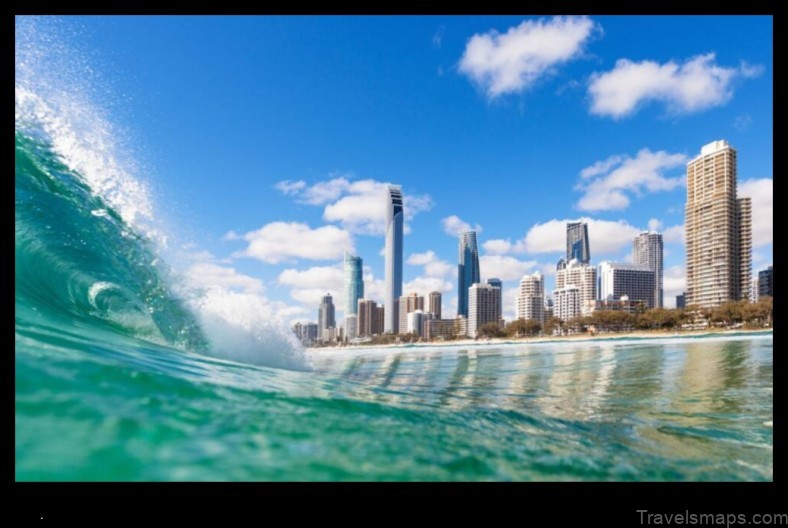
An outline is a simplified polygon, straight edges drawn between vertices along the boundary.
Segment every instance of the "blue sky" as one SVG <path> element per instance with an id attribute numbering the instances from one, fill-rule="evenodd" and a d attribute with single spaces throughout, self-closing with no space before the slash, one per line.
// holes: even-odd
<path id="1" fill-rule="evenodd" d="M 88 52 L 110 90 L 112 119 L 129 132 L 145 178 L 153 188 L 156 207 L 179 243 L 196 249 L 193 266 L 206 280 L 273 300 L 293 320 L 315 320 L 320 295 L 328 291 L 341 298 L 341 252 L 350 246 L 365 260 L 368 297 L 382 300 L 383 257 L 381 189 L 386 182 L 402 184 L 408 216 L 405 243 L 405 293 L 444 290 L 444 313 L 453 314 L 456 308 L 456 230 L 466 225 L 480 226 L 481 276 L 504 278 L 504 315 L 513 313 L 514 288 L 521 275 L 538 270 L 551 273 L 564 245 L 564 220 L 589 217 L 592 262 L 627 259 L 633 234 L 649 225 L 666 234 L 666 303 L 671 306 L 684 284 L 683 220 L 685 163 L 710 141 L 726 138 L 738 151 L 740 191 L 754 199 L 754 272 L 772 263 L 773 34 L 771 17 L 608 16 L 551 18 L 510 16 L 284 17 L 70 17 L 73 45 Z"/>

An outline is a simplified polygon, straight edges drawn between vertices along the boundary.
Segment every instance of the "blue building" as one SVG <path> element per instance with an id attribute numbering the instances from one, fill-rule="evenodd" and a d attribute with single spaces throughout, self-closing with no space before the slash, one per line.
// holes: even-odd
<path id="1" fill-rule="evenodd" d="M 569 261 L 576 259 L 581 263 L 586 264 L 590 264 L 590 250 L 588 230 L 587 224 L 583 222 L 571 222 L 567 224 L 567 245 L 566 260 Z"/>
<path id="2" fill-rule="evenodd" d="M 403 198 L 401 187 L 392 185 L 388 187 L 387 206 L 387 217 L 385 235 L 385 268 L 384 333 L 398 333 L 399 319 L 399 299 L 402 294 L 403 248 L 403 233 L 404 221 Z"/>
<path id="3" fill-rule="evenodd" d="M 357 314 L 358 304 L 358 300 L 364 297 L 363 266 L 363 259 L 353 255 L 345 250 L 344 257 L 345 302 L 344 313 L 345 317 Z"/>
<path id="4" fill-rule="evenodd" d="M 473 284 L 480 283 L 480 271 L 476 232 L 474 231 L 464 231 L 459 234 L 458 259 L 458 307 L 457 311 L 458 315 L 468 317 L 468 290 Z"/>

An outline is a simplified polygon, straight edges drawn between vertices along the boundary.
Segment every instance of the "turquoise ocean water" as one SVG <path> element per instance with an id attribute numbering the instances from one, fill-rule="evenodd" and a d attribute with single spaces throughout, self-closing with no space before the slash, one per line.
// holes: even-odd
<path id="1" fill-rule="evenodd" d="M 644 341 L 606 341 L 520 345 L 305 352 L 269 303 L 230 291 L 196 287 L 183 266 L 168 263 L 165 235 L 145 188 L 115 150 L 113 127 L 68 76 L 54 77 L 63 60 L 37 69 L 43 48 L 23 39 L 32 29 L 18 27 L 15 138 L 15 477 L 19 481 L 155 480 L 772 480 L 773 340 L 771 334 Z M 58 47 L 47 41 L 46 52 Z"/>

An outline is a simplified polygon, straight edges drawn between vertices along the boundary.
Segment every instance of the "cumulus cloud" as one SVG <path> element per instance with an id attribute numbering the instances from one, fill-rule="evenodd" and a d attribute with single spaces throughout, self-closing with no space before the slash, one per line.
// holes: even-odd
<path id="1" fill-rule="evenodd" d="M 517 280 L 521 279 L 523 275 L 530 271 L 537 265 L 537 261 L 521 261 L 512 256 L 496 255 L 483 255 L 479 257 L 480 263 L 479 263 L 481 274 L 485 280 L 489 278 L 498 278 L 504 281 Z"/>
<path id="2" fill-rule="evenodd" d="M 684 224 L 680 224 L 666 228 L 662 233 L 663 235 L 663 243 L 678 243 L 683 244 L 685 240 L 685 228 Z"/>
<path id="3" fill-rule="evenodd" d="M 549 19 L 527 20 L 516 26 L 510 28 L 502 34 L 495 30 L 473 35 L 468 41 L 459 65 L 459 71 L 467 76 L 491 99 L 509 93 L 521 92 L 532 86 L 540 77 L 552 73 L 556 67 L 581 55 L 585 44 L 595 31 L 601 31 L 601 27 L 586 16 L 568 16 Z"/>
<path id="4" fill-rule="evenodd" d="M 442 278 L 453 274 L 456 268 L 447 262 L 438 258 L 434 251 L 430 250 L 423 253 L 415 253 L 410 255 L 406 262 L 411 265 L 424 266 L 424 274 L 428 277 L 435 277 Z"/>
<path id="5" fill-rule="evenodd" d="M 442 293 L 452 290 L 452 283 L 444 278 L 440 277 L 430 277 L 420 276 L 403 283 L 403 294 L 407 295 L 414 292 L 421 296 L 424 296 L 426 302 L 426 296 L 433 291 L 438 291 Z"/>
<path id="6" fill-rule="evenodd" d="M 584 192 L 577 204 L 578 209 L 586 211 L 617 210 L 626 208 L 630 202 L 630 195 L 639 196 L 647 192 L 669 191 L 683 184 L 684 176 L 668 177 L 664 176 L 665 171 L 683 165 L 687 158 L 684 154 L 672 154 L 665 151 L 652 152 L 648 149 L 641 149 L 634 158 L 624 155 L 616 155 L 585 168 L 580 173 L 581 181 L 575 188 Z"/>
<path id="7" fill-rule="evenodd" d="M 316 266 L 305 269 L 285 269 L 278 276 L 276 283 L 291 287 L 290 296 L 307 307 L 316 310 L 325 294 L 328 293 L 332 295 L 334 303 L 338 312 L 344 308 L 344 275 L 340 264 L 331 266 Z"/>
<path id="8" fill-rule="evenodd" d="M 680 265 L 675 265 L 665 269 L 663 273 L 663 298 L 665 306 L 669 308 L 675 308 L 675 297 L 686 291 L 686 275 L 684 267 Z"/>
<path id="9" fill-rule="evenodd" d="M 474 230 L 479 234 L 482 230 L 482 226 L 478 224 L 472 226 L 458 217 L 456 214 L 442 219 L 441 222 L 442 227 L 445 233 L 451 236 L 457 236 L 461 231 Z"/>
<path id="10" fill-rule="evenodd" d="M 295 196 L 297 202 L 324 207 L 323 219 L 328 222 L 340 223 L 348 232 L 369 235 L 381 235 L 385 234 L 386 209 L 383 205 L 387 198 L 388 183 L 370 179 L 352 180 L 352 175 L 343 175 L 309 185 L 304 182 L 294 182 L 286 181 L 277 183 L 274 187 L 287 195 Z M 419 195 L 403 193 L 405 220 L 409 221 L 418 213 L 431 209 L 432 201 L 429 195 Z M 410 231 L 406 224 L 405 232 Z"/>
<path id="11" fill-rule="evenodd" d="M 672 60 L 663 64 L 647 60 L 637 62 L 626 59 L 619 59 L 612 71 L 592 73 L 588 89 L 591 100 L 591 113 L 616 119 L 630 115 L 646 104 L 652 102 L 662 102 L 671 114 L 693 113 L 724 104 L 733 96 L 733 81 L 740 77 L 752 77 L 760 74 L 763 68 L 742 63 L 738 68 L 718 66 L 714 52 L 693 57 L 680 64 Z"/>
<path id="12" fill-rule="evenodd" d="M 245 293 L 258 294 L 262 294 L 264 290 L 264 285 L 261 280 L 241 273 L 231 267 L 221 266 L 212 262 L 197 262 L 188 268 L 188 274 L 193 277 L 195 283 L 203 287 L 210 286 L 218 286 L 230 290 Z"/>
<path id="13" fill-rule="evenodd" d="M 274 222 L 265 225 L 261 228 L 236 237 L 248 241 L 248 246 L 244 249 L 233 254 L 234 257 L 244 257 L 255 258 L 269 264 L 273 264 L 296 259 L 325 260 L 339 259 L 345 249 L 353 251 L 353 243 L 350 233 L 333 225 L 328 225 L 313 229 L 305 223 L 291 222 Z"/>
<path id="14" fill-rule="evenodd" d="M 761 179 L 749 179 L 739 183 L 737 191 L 739 197 L 749 196 L 752 201 L 752 239 L 753 247 L 758 247 L 773 243 L 773 178 L 763 178 Z"/>
<path id="15" fill-rule="evenodd" d="M 663 226 L 663 222 L 660 220 L 656 218 L 651 218 L 648 222 L 648 230 L 657 232 L 661 230 Z"/>
<path id="16" fill-rule="evenodd" d="M 503 255 L 509 253 L 517 253 L 522 252 L 520 249 L 521 241 L 514 244 L 507 239 L 492 239 L 484 242 L 482 246 L 486 254 L 493 255 Z"/>
<path id="17" fill-rule="evenodd" d="M 588 222 L 589 238 L 591 254 L 594 259 L 602 255 L 616 255 L 624 248 L 631 245 L 633 238 L 641 231 L 624 220 L 615 221 L 601 220 L 584 217 L 578 221 Z M 566 224 L 577 220 L 566 219 L 562 220 L 554 219 L 543 223 L 538 223 L 531 227 L 525 237 L 523 244 L 523 251 L 530 254 L 549 253 L 566 253 Z"/>

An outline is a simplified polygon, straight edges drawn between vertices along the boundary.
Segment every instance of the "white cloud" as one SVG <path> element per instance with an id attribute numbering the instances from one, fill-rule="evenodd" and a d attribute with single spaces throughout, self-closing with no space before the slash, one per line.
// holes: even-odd
<path id="1" fill-rule="evenodd" d="M 739 197 L 750 196 L 752 203 L 752 239 L 753 247 L 758 247 L 773 243 L 773 178 L 763 178 L 761 179 L 750 179 L 739 183 L 737 191 Z"/>
<path id="2" fill-rule="evenodd" d="M 586 16 L 568 16 L 549 19 L 527 20 L 502 34 L 495 30 L 473 35 L 468 41 L 459 65 L 459 71 L 468 76 L 491 100 L 503 94 L 520 92 L 530 87 L 541 77 L 554 71 L 557 66 L 579 56 L 583 52 L 583 47 L 595 30 L 601 31 L 601 27 Z"/>
<path id="3" fill-rule="evenodd" d="M 291 192 L 286 192 L 282 189 L 293 189 L 293 184 L 287 181 L 278 183 L 275 187 L 287 194 L 296 196 L 297 202 L 313 205 L 325 205 L 323 219 L 328 222 L 340 223 L 344 229 L 352 233 L 372 235 L 383 235 L 385 231 L 387 190 L 389 183 L 376 181 L 371 179 L 359 180 L 351 180 L 352 174 L 334 177 L 325 181 L 318 182 L 310 186 L 299 186 Z M 412 219 L 416 214 L 428 210 L 432 207 L 432 201 L 429 195 L 412 195 L 404 193 L 404 209 L 406 222 Z M 405 232 L 409 232 L 409 227 L 406 223 Z"/>
<path id="4" fill-rule="evenodd" d="M 285 269 L 278 276 L 276 283 L 291 287 L 290 296 L 295 300 L 304 304 L 305 308 L 316 311 L 323 297 L 327 293 L 332 295 L 337 313 L 344 309 L 344 275 L 340 264 L 332 266 L 316 266 L 301 270 L 295 269 Z"/>
<path id="5" fill-rule="evenodd" d="M 584 217 L 578 220 L 588 222 L 590 250 L 593 260 L 602 255 L 613 255 L 618 253 L 624 248 L 631 245 L 633 238 L 641 231 L 624 220 L 614 221 L 600 220 Z M 566 224 L 575 220 L 566 219 L 562 220 L 554 219 L 543 223 L 536 224 L 530 228 L 524 239 L 523 251 L 530 254 L 547 253 L 566 253 Z"/>
<path id="6" fill-rule="evenodd" d="M 666 228 L 662 233 L 664 243 L 677 243 L 684 244 L 685 238 L 685 228 L 684 224 L 680 224 Z"/>
<path id="7" fill-rule="evenodd" d="M 296 181 L 288 180 L 284 180 L 274 185 L 274 188 L 286 195 L 293 195 L 297 194 L 306 187 L 306 183 L 301 180 Z"/>
<path id="8" fill-rule="evenodd" d="M 483 255 L 479 257 L 480 263 L 480 269 L 483 280 L 490 278 L 498 278 L 503 281 L 518 280 L 537 265 L 537 261 L 521 261 L 511 256 L 497 255 Z"/>
<path id="9" fill-rule="evenodd" d="M 196 284 L 203 286 L 218 286 L 226 289 L 245 293 L 262 294 L 264 290 L 264 283 L 259 279 L 240 273 L 233 268 L 220 266 L 216 264 L 208 262 L 200 262 L 193 265 L 189 268 L 188 272 L 193 278 Z"/>
<path id="10" fill-rule="evenodd" d="M 503 313 L 502 316 L 507 321 L 512 321 L 515 319 L 516 309 L 516 302 L 518 293 L 518 289 L 513 286 L 508 288 L 505 284 L 503 290 L 502 309 Z"/>
<path id="11" fill-rule="evenodd" d="M 443 278 L 453 274 L 456 268 L 446 261 L 439 259 L 433 250 L 422 253 L 415 253 L 410 255 L 406 262 L 411 265 L 419 265 L 424 266 L 424 274 L 428 277 L 432 277 Z"/>
<path id="12" fill-rule="evenodd" d="M 660 220 L 656 218 L 651 218 L 648 222 L 648 230 L 657 232 L 661 230 L 663 226 L 663 222 Z"/>
<path id="13" fill-rule="evenodd" d="M 458 217 L 456 214 L 442 219 L 441 222 L 442 227 L 445 233 L 451 236 L 457 236 L 461 231 L 474 230 L 479 234 L 482 230 L 482 226 L 478 224 L 472 226 Z"/>
<path id="14" fill-rule="evenodd" d="M 663 151 L 653 152 L 648 149 L 641 149 L 634 158 L 624 155 L 616 155 L 582 170 L 580 174 L 581 181 L 576 188 L 585 192 L 576 206 L 583 211 L 618 210 L 626 208 L 630 202 L 629 194 L 641 195 L 645 192 L 670 191 L 684 182 L 683 176 L 668 178 L 663 175 L 663 171 L 683 165 L 687 159 L 684 154 L 673 154 Z"/>
<path id="15" fill-rule="evenodd" d="M 421 296 L 425 296 L 425 303 L 426 301 L 426 296 L 433 291 L 446 292 L 452 290 L 452 283 L 444 278 L 438 277 L 428 277 L 420 276 L 404 283 L 403 284 L 403 294 L 407 295 L 414 292 Z"/>
<path id="16" fill-rule="evenodd" d="M 686 290 L 686 277 L 684 268 L 680 265 L 674 265 L 664 270 L 663 277 L 663 300 L 666 307 L 671 308 L 675 308 L 675 297 Z"/>
<path id="17" fill-rule="evenodd" d="M 693 57 L 680 64 L 672 61 L 662 64 L 647 60 L 636 62 L 620 58 L 613 69 L 607 72 L 596 72 L 590 77 L 589 91 L 592 101 L 591 114 L 620 118 L 634 113 L 641 105 L 654 101 L 663 102 L 672 114 L 690 113 L 725 104 L 733 95 L 732 81 L 738 77 L 751 77 L 759 74 L 763 69 L 742 63 L 740 67 L 723 67 L 716 64 L 714 52 Z"/>
<path id="18" fill-rule="evenodd" d="M 246 233 L 241 237 L 248 242 L 247 248 L 232 255 L 236 257 L 250 257 L 272 264 L 295 259 L 327 260 L 340 259 L 345 249 L 353 251 L 353 244 L 351 236 L 348 232 L 335 226 L 329 225 L 311 229 L 306 223 L 290 222 L 274 222 L 265 225 L 260 229 Z"/>
<path id="19" fill-rule="evenodd" d="M 519 242 L 513 245 L 508 239 L 494 239 L 483 242 L 482 246 L 486 254 L 493 255 L 503 255 L 509 253 L 513 253 L 520 252 L 518 246 Z"/>

